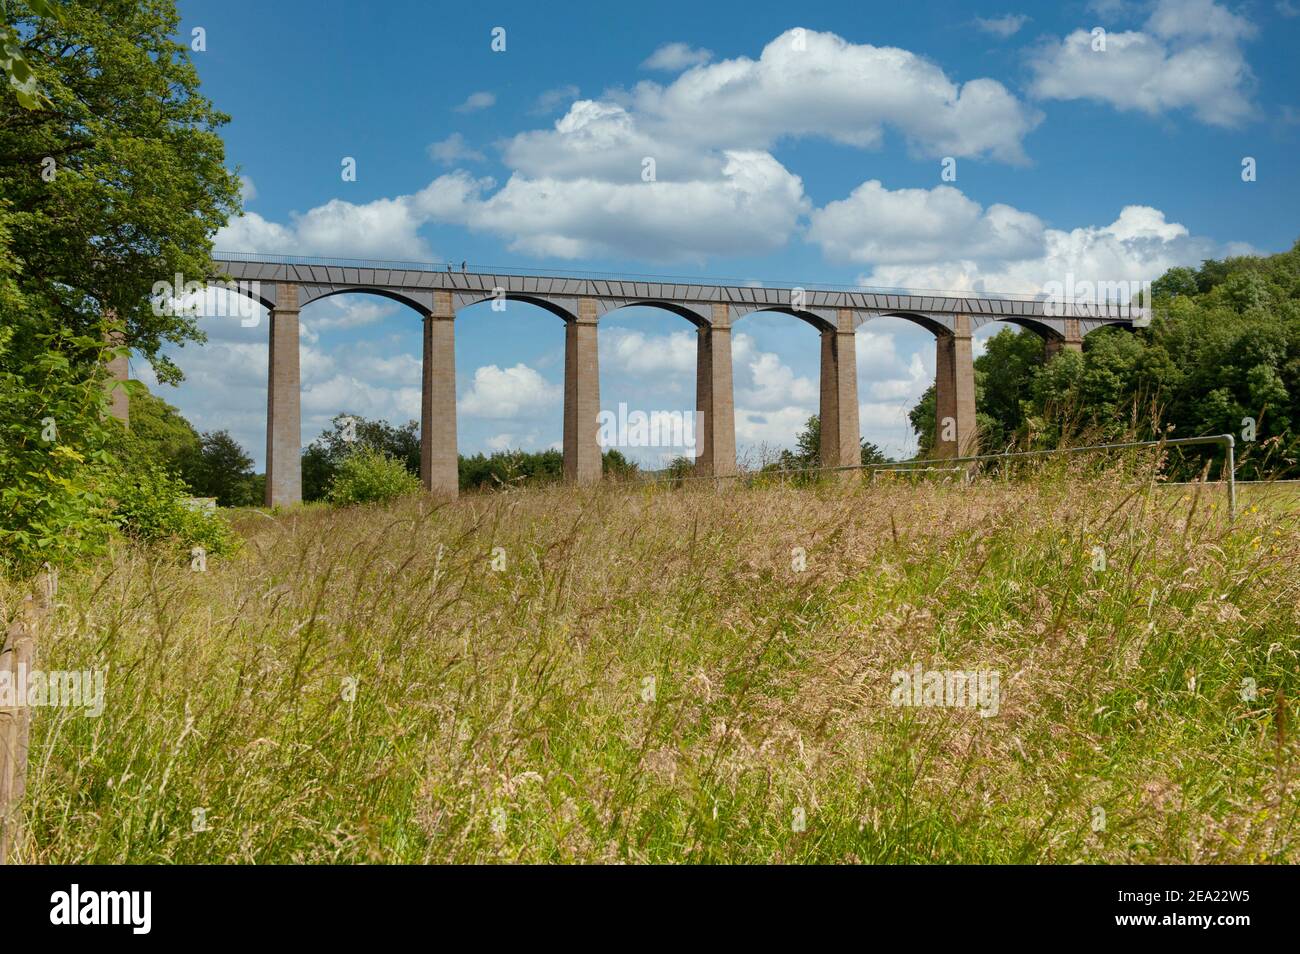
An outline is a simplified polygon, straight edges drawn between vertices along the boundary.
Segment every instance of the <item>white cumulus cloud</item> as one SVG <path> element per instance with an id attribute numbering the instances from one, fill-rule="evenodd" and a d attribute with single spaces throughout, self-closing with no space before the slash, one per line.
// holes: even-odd
<path id="1" fill-rule="evenodd" d="M 975 17 L 975 24 L 981 30 L 992 35 L 1005 39 L 1017 33 L 1030 18 L 1023 14 L 1006 14 L 1001 16 L 989 18 Z"/>
<path id="2" fill-rule="evenodd" d="M 487 91 L 477 91 L 468 96 L 466 100 L 455 108 L 458 113 L 474 112 L 492 107 L 496 102 L 496 97 L 494 93 Z"/>
<path id="3" fill-rule="evenodd" d="M 938 186 L 931 189 L 887 189 L 876 179 L 858 186 L 846 199 L 831 202 L 813 212 L 807 238 L 819 245 L 831 260 L 878 264 L 930 261 L 949 256 L 986 261 L 1025 256 L 1042 247 L 1044 225 L 1036 216 L 999 203 L 984 209 L 953 186 Z"/>
<path id="4" fill-rule="evenodd" d="M 672 42 L 659 47 L 640 65 L 644 69 L 672 72 L 676 72 L 706 63 L 712 59 L 712 51 L 705 49 L 696 49 L 683 42 Z"/>
<path id="5" fill-rule="evenodd" d="M 444 139 L 433 143 L 428 146 L 428 152 L 431 158 L 441 163 L 449 165 L 464 161 L 478 161 L 484 158 L 482 153 L 468 145 L 462 134 L 455 132 Z"/>
<path id="6" fill-rule="evenodd" d="M 1255 79 L 1239 44 L 1255 35 L 1255 25 L 1212 0 L 1158 0 L 1143 29 L 1109 33 L 1096 38 L 1092 29 L 1079 29 L 1038 49 L 1031 62 L 1034 94 L 1045 99 L 1086 99 L 1108 103 L 1121 110 L 1138 111 L 1152 116 L 1187 108 L 1202 122 L 1221 127 L 1237 127 L 1256 113 L 1251 98 Z"/>
<path id="7" fill-rule="evenodd" d="M 493 364 L 476 369 L 470 388 L 458 398 L 458 410 L 467 416 L 500 419 L 523 418 L 533 417 L 555 405 L 561 400 L 563 389 L 546 381 L 537 371 L 522 362 L 506 369 Z"/>

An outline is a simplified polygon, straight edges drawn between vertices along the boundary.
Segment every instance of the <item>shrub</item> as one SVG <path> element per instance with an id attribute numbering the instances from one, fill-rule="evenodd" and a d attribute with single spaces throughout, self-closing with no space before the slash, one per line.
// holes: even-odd
<path id="1" fill-rule="evenodd" d="M 124 534 L 134 540 L 151 543 L 171 543 L 186 550 L 201 546 L 210 555 L 228 554 L 236 549 L 237 539 L 229 524 L 219 515 L 193 507 L 187 501 L 189 491 L 183 481 L 157 462 L 150 462 L 137 469 L 117 475 L 112 484 L 113 520 Z"/>
<path id="2" fill-rule="evenodd" d="M 470 456 L 460 456 L 458 464 L 460 490 L 489 489 L 526 485 L 537 485 L 558 482 L 563 478 L 563 456 L 559 450 L 551 449 L 538 452 L 529 452 L 520 449 L 496 452 L 489 456 L 480 453 Z"/>
<path id="3" fill-rule="evenodd" d="M 329 501 L 337 505 L 347 505 L 359 503 L 383 502 L 420 492 L 420 480 L 410 473 L 403 462 L 375 448 L 363 446 L 341 461 L 331 483 L 328 494 Z"/>
<path id="4" fill-rule="evenodd" d="M 102 342 L 64 330 L 48 335 L 21 335 L 10 325 L 0 328 L 0 570 L 9 575 L 27 577 L 46 563 L 56 567 L 71 565 L 82 556 L 100 551 L 112 533 L 108 510 L 101 483 L 113 464 L 106 450 L 116 423 L 103 420 L 104 390 L 100 380 L 85 370 L 98 368 L 103 350 Z M 7 323 L 12 313 L 2 307 Z"/>

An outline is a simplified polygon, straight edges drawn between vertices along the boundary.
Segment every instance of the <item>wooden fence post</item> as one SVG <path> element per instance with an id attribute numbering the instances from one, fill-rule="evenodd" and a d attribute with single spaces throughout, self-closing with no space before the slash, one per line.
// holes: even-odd
<path id="1" fill-rule="evenodd" d="M 30 733 L 31 711 L 25 696 L 27 680 L 33 670 L 36 627 L 39 619 L 52 603 L 55 576 L 43 575 L 38 579 L 36 596 L 28 595 L 0 647 L 0 671 L 8 681 L 11 698 L 0 698 L 0 864 L 7 864 L 21 842 L 21 801 L 26 787 L 27 759 Z"/>

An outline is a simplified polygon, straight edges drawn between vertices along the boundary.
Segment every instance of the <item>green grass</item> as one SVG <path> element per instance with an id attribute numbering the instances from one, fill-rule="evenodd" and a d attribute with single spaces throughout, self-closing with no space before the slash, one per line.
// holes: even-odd
<path id="1" fill-rule="evenodd" d="M 45 668 L 109 667 L 104 716 L 37 710 L 23 859 L 41 862 L 1297 862 L 1295 775 L 1300 532 L 1293 507 L 1260 506 L 1245 494 L 1239 523 L 1230 531 L 1210 493 L 1136 492 L 1117 475 L 1019 484 L 669 490 L 655 487 L 556 488 L 466 498 L 446 506 L 421 497 L 384 507 L 239 514 L 242 552 L 199 573 L 155 551 L 131 548 L 62 581 L 57 612 L 39 639 Z M 1001 681 L 1000 711 L 890 705 L 891 674 L 919 662 L 927 669 L 997 670 Z M 1093 546 L 1104 547 L 1106 570 L 1093 571 Z M 504 548 L 505 570 L 492 570 L 494 547 Z M 793 569 L 793 548 L 806 552 L 806 570 Z M 1259 687 L 1254 700 L 1241 697 L 1245 678 Z"/>

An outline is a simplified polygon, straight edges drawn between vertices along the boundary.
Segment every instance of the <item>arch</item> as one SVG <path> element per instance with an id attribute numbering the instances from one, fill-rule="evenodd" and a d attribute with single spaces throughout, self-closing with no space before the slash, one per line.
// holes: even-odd
<path id="1" fill-rule="evenodd" d="M 205 280 L 202 284 L 205 289 L 219 289 L 224 291 L 228 294 L 247 299 L 269 310 L 274 309 L 275 305 L 273 283 L 265 285 L 259 282 L 255 282 L 217 277 L 212 277 Z M 270 291 L 270 297 L 263 293 L 264 289 Z"/>
<path id="2" fill-rule="evenodd" d="M 728 436 L 734 431 L 734 420 L 718 421 L 713 414 L 713 392 L 718 389 L 717 402 L 731 415 L 731 351 L 728 325 L 713 323 L 684 303 L 648 298 L 599 301 L 597 308 L 607 307 L 599 321 L 597 346 L 601 351 L 598 372 L 603 421 L 602 452 L 617 451 L 637 466 L 658 470 L 677 458 L 689 459 L 699 468 L 715 425 L 720 425 Z M 665 430 L 658 424 L 642 435 L 653 440 L 637 442 L 635 429 L 625 428 L 624 421 L 635 421 L 636 414 L 671 423 Z M 651 351 L 663 357 L 663 364 L 637 368 L 638 356 Z M 734 461 L 734 439 L 725 444 Z M 734 466 L 727 460 L 728 473 Z M 725 395 L 719 386 L 725 381 Z"/>
<path id="3" fill-rule="evenodd" d="M 1064 340 L 1065 336 L 1062 331 L 1043 322 L 1029 318 L 1008 316 L 995 318 L 994 322 L 1012 324 L 1035 334 L 1045 342 Z"/>
<path id="4" fill-rule="evenodd" d="M 556 302 L 547 298 L 523 293 L 513 293 L 507 292 L 503 297 L 509 301 L 516 301 L 536 306 L 549 312 L 566 322 L 576 321 L 576 305 L 577 296 L 571 297 L 575 304 L 574 310 L 567 309 Z M 472 297 L 467 294 L 454 294 L 453 298 L 454 306 L 456 311 L 479 304 L 496 300 L 496 296 L 490 295 L 478 297 Z"/>
<path id="5" fill-rule="evenodd" d="M 862 324 L 875 318 L 900 318 L 924 328 L 937 338 L 943 337 L 952 334 L 952 329 L 933 317 L 924 314 L 904 311 L 888 311 L 869 314 L 864 317 Z"/>
<path id="6" fill-rule="evenodd" d="M 400 292 L 388 289 L 367 286 L 337 287 L 314 294 L 315 289 L 308 285 L 299 285 L 300 291 L 299 308 L 304 308 L 310 304 L 340 295 L 348 295 L 353 294 L 378 296 L 408 306 L 421 315 L 428 314 L 431 309 L 431 303 L 426 304 Z"/>
<path id="7" fill-rule="evenodd" d="M 840 466 L 840 423 L 852 417 L 844 431 L 858 431 L 855 370 L 850 380 L 844 369 L 855 359 L 855 348 L 842 346 L 843 339 L 826 313 L 775 303 L 753 307 L 740 306 L 731 326 L 733 338 L 742 332 L 744 320 L 756 315 L 756 326 L 744 333 L 752 340 L 751 359 L 761 354 L 774 355 L 792 381 L 766 380 L 759 374 L 770 367 L 752 360 L 735 364 L 734 396 L 730 409 L 716 408 L 716 414 L 728 414 L 733 424 L 729 454 L 750 465 L 770 463 L 770 458 L 754 456 L 766 448 L 792 447 L 808 416 L 827 421 L 822 463 L 828 466 Z M 853 434 L 853 448 L 857 448 L 857 433 Z"/>
<path id="8" fill-rule="evenodd" d="M 668 301 L 647 299 L 643 300 L 637 299 L 612 305 L 601 314 L 602 318 L 613 314 L 624 309 L 634 307 L 647 307 L 667 311 L 684 319 L 696 327 L 706 326 L 711 323 L 701 314 L 688 306 Z"/>
<path id="9" fill-rule="evenodd" d="M 1085 337 L 1094 332 L 1106 328 L 1117 327 L 1130 332 L 1135 332 L 1141 327 L 1131 321 L 1108 319 L 1085 320 L 1080 320 L 1081 337 Z"/>
<path id="10" fill-rule="evenodd" d="M 452 409 L 432 412 L 455 417 L 458 451 L 469 457 L 516 450 L 544 454 L 558 442 L 563 447 L 568 374 L 568 334 L 577 322 L 563 320 L 556 326 L 535 312 L 539 307 L 554 315 L 554 310 L 526 295 L 509 296 L 517 305 L 499 312 L 490 308 L 495 296 L 475 294 L 476 301 L 454 302 L 455 319 L 444 324 L 455 329 L 453 372 L 460 383 L 453 403 L 449 397 L 445 406 Z M 496 400 L 513 380 L 531 396 L 528 400 L 497 406 Z M 564 355 L 559 368 L 546 357 Z"/>
<path id="11" fill-rule="evenodd" d="M 737 316 L 733 323 L 754 314 L 765 313 L 778 313 L 792 316 L 810 325 L 819 332 L 836 330 L 836 324 L 829 319 L 810 311 L 794 309 L 788 306 L 771 305 L 755 308 Z"/>

